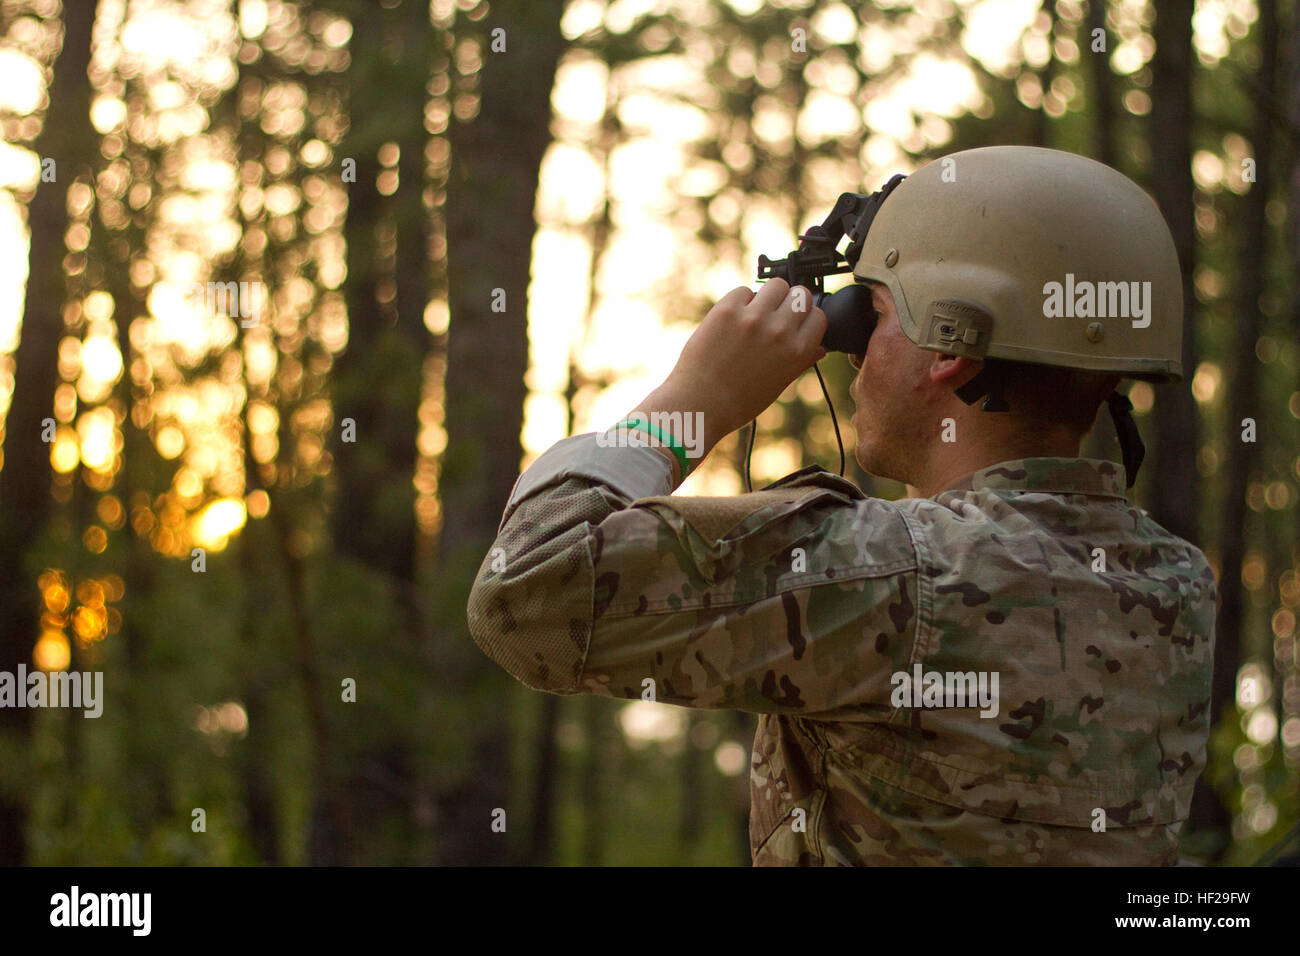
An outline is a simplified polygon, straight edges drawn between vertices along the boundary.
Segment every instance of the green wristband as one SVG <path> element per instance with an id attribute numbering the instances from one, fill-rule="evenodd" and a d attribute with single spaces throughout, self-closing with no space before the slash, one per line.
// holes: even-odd
<path id="1" fill-rule="evenodd" d="M 679 462 L 681 473 L 680 477 L 684 480 L 690 472 L 690 465 L 684 447 L 673 438 L 671 434 L 647 422 L 637 419 L 628 419 L 614 426 L 614 430 L 625 427 L 641 429 L 656 439 L 671 450 Z"/>

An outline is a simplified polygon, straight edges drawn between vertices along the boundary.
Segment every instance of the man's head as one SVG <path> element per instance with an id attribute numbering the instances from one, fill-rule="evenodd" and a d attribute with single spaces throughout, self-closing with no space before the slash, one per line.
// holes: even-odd
<path id="1" fill-rule="evenodd" d="M 854 279 L 872 286 L 879 322 L 854 385 L 860 462 L 870 472 L 903 480 L 931 494 L 945 486 L 938 484 L 1005 459 L 1041 456 L 1075 456 L 1100 404 L 1123 377 L 1163 383 L 1182 379 L 1183 276 L 1173 238 L 1155 202 L 1135 183 L 1110 167 L 1067 152 L 1032 147 L 996 146 L 961 151 L 926 164 L 893 186 L 873 214 L 855 254 Z M 1111 404 L 1130 485 L 1144 452 L 1135 425 L 1121 402 Z M 988 411 L 953 394 L 957 388 L 972 402 L 986 394 L 992 407 L 1004 401 L 1011 411 Z"/>
<path id="2" fill-rule="evenodd" d="M 1099 406 L 1118 384 L 1121 376 L 1021 363 L 1004 363 L 1006 400 L 1011 412 L 984 412 L 978 403 L 968 406 L 953 392 L 979 372 L 982 361 L 919 348 L 903 333 L 890 291 L 881 283 L 871 283 L 872 297 L 878 320 L 866 353 L 849 359 L 859 371 L 850 389 L 855 402 L 856 455 L 860 465 L 869 473 L 906 482 L 931 495 L 942 489 L 944 483 L 997 461 L 1040 456 L 1075 457 L 1081 440 L 1092 427 Z"/>

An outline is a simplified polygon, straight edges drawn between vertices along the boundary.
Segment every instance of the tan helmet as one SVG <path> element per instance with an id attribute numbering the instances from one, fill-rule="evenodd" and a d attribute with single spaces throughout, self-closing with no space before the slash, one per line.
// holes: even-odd
<path id="1" fill-rule="evenodd" d="M 1068 152 L 1027 146 L 997 146 L 960 151 L 926 164 L 897 185 L 875 214 L 854 270 L 855 280 L 880 282 L 890 289 L 903 332 L 919 347 L 950 354 L 1069 367 L 1161 382 L 1180 381 L 1183 305 L 1180 266 L 1171 234 L 1155 202 L 1133 181 L 1101 163 Z"/>

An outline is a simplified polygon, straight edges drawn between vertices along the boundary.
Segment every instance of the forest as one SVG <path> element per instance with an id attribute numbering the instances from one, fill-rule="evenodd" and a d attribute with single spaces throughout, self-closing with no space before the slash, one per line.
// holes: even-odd
<path id="1" fill-rule="evenodd" d="M 998 144 L 1042 145 L 1099 159 L 1140 183 L 1166 216 L 1183 269 L 1183 383 L 1129 391 L 1148 455 L 1131 499 L 1208 555 L 1220 587 L 1208 761 L 1181 842 L 1188 863 L 1249 866 L 1300 853 L 1300 522 L 1300 5 L 1264 0 L 0 0 L 0 673 L 38 674 L 49 697 L 82 695 L 86 708 L 0 706 L 0 865 L 749 865 L 751 714 L 528 691 L 476 648 L 465 621 L 468 595 L 519 472 L 560 438 L 606 428 L 667 375 L 691 330 L 729 288 L 756 285 L 758 255 L 783 256 L 844 192 L 866 192 L 955 150 Z M 805 374 L 757 419 L 751 466 L 754 488 L 810 464 L 838 469 L 836 430 L 816 377 Z M 742 494 L 748 434 L 728 436 L 678 493 Z M 852 449 L 850 364 L 836 353 L 820 362 L 846 448 Z M 901 498 L 907 487 L 863 473 L 849 454 L 846 474 L 871 496 Z M 1103 413 L 1082 454 L 1119 460 L 1117 435 Z"/>

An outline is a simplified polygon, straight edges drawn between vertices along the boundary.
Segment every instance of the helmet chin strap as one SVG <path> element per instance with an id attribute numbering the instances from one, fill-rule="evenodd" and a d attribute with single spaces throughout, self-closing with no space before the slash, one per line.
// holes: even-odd
<path id="1" fill-rule="evenodd" d="M 1117 391 L 1111 393 L 1106 400 L 1119 442 L 1123 464 L 1126 474 L 1126 487 L 1132 487 L 1145 456 L 1145 447 L 1136 424 L 1131 414 L 1132 404 L 1126 396 Z M 955 394 L 968 406 L 983 397 L 982 411 L 1005 412 L 1010 410 L 1004 398 L 1004 371 L 997 360 L 985 360 L 983 367 L 966 383 L 955 390 Z"/>
<path id="2" fill-rule="evenodd" d="M 967 405 L 971 405 L 980 398 L 985 397 L 980 409 L 987 412 L 1006 412 L 1011 410 L 1004 399 L 1005 371 L 997 359 L 986 359 L 982 367 L 968 382 L 953 391 Z"/>
<path id="3" fill-rule="evenodd" d="M 1126 487 L 1132 487 L 1145 455 L 1145 447 L 1131 413 L 1132 405 L 1128 397 L 1117 391 L 1108 396 L 1107 402 L 1119 441 L 1123 463 L 1126 473 Z"/>

